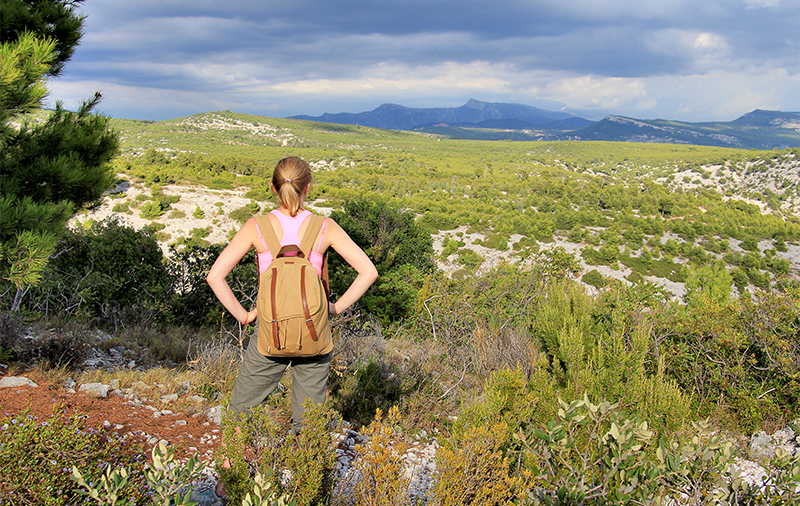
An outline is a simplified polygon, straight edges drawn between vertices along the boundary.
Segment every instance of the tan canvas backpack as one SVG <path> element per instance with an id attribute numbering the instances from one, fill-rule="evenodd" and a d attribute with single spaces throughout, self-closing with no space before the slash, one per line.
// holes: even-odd
<path id="1" fill-rule="evenodd" d="M 258 351 L 264 355 L 274 357 L 300 357 L 321 355 L 329 352 L 333 349 L 328 313 L 328 298 L 327 291 L 315 268 L 308 259 L 315 239 L 321 230 L 324 217 L 311 215 L 300 245 L 287 245 L 282 247 L 267 216 L 255 217 L 273 259 L 265 271 L 260 274 L 257 307 L 259 323 L 258 340 Z M 286 255 L 295 252 L 295 257 Z"/>

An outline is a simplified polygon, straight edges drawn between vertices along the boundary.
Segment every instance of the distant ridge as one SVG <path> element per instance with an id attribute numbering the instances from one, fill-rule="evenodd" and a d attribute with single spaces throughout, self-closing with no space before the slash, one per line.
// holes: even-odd
<path id="1" fill-rule="evenodd" d="M 455 108 L 410 108 L 395 104 L 384 104 L 371 111 L 358 113 L 342 113 L 334 114 L 326 113 L 318 117 L 304 116 L 291 116 L 290 119 L 306 120 L 332 123 L 360 125 L 377 128 L 400 130 L 411 130 L 430 125 L 475 125 L 485 122 L 512 120 L 523 122 L 526 128 L 533 128 L 557 121 L 578 117 L 564 112 L 550 111 L 526 105 L 507 103 L 489 103 L 471 99 L 465 105 Z"/>
<path id="2" fill-rule="evenodd" d="M 324 114 L 320 116 L 291 116 L 292 119 L 355 125 L 394 130 L 417 130 L 457 139 L 530 141 L 535 140 L 566 140 L 636 142 L 706 145 L 751 149 L 763 149 L 800 147 L 800 112 L 769 111 L 757 109 L 731 122 L 692 123 L 660 119 L 646 120 L 610 115 L 599 121 L 593 121 L 568 112 L 546 110 L 526 105 L 510 103 L 489 103 L 471 99 L 465 105 L 454 108 L 410 108 L 395 104 L 384 104 L 371 111 L 356 113 Z"/>
<path id="3" fill-rule="evenodd" d="M 619 116 L 609 115 L 604 119 L 585 128 L 553 137 L 554 139 L 665 143 L 680 144 L 690 144 L 755 149 L 784 149 L 790 147 L 800 147 L 800 113 L 762 110 L 754 110 L 731 122 L 692 123 L 664 120 L 641 120 Z"/>

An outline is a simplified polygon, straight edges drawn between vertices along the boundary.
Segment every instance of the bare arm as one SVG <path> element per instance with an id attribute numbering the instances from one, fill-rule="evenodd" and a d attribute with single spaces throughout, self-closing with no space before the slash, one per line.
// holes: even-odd
<path id="1" fill-rule="evenodd" d="M 226 277 L 253 246 L 253 238 L 257 233 L 255 229 L 255 220 L 250 218 L 225 248 L 215 262 L 207 275 L 207 281 L 212 290 L 223 305 L 238 321 L 244 325 L 255 320 L 257 313 L 255 309 L 248 311 L 244 308 L 233 293 L 228 284 Z"/>
<path id="2" fill-rule="evenodd" d="M 340 314 L 352 305 L 362 296 L 378 277 L 378 272 L 373 263 L 360 247 L 354 243 L 347 233 L 333 220 L 328 219 L 324 236 L 329 245 L 352 267 L 356 270 L 357 276 L 350 286 L 335 303 L 329 303 L 329 312 L 334 315 Z"/>

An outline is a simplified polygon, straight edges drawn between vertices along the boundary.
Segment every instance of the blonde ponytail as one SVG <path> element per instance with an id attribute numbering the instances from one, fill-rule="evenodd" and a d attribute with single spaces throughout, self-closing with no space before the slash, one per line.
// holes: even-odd
<path id="1" fill-rule="evenodd" d="M 300 158 L 292 156 L 281 159 L 277 164 L 274 170 L 272 180 L 272 186 L 276 190 L 282 206 L 288 209 L 292 217 L 297 215 L 302 204 L 301 198 L 305 190 L 312 180 L 312 175 L 310 165 Z"/>

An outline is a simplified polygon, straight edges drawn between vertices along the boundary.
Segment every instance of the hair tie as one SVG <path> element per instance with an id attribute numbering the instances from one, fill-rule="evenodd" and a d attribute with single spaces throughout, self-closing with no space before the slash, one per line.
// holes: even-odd
<path id="1" fill-rule="evenodd" d="M 286 182 L 291 183 L 292 181 L 292 180 L 288 178 L 283 181 Z"/>

